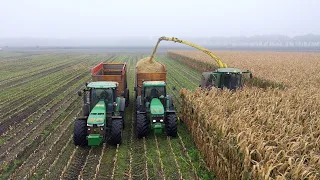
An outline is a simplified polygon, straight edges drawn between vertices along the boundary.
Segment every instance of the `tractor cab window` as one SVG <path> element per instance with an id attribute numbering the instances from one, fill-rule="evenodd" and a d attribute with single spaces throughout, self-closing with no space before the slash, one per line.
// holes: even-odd
<path id="1" fill-rule="evenodd" d="M 113 102 L 113 90 L 111 89 L 99 89 L 93 88 L 92 91 L 92 104 L 94 105 L 101 100 L 103 100 L 109 102 Z"/>
<path id="2" fill-rule="evenodd" d="M 228 74 L 224 74 L 223 85 L 225 87 L 231 90 L 234 90 L 240 87 L 241 87 L 241 74 L 235 73 L 232 73 Z"/>
<path id="3" fill-rule="evenodd" d="M 146 87 L 144 93 L 145 91 L 145 97 L 149 100 L 153 99 L 154 98 L 158 98 L 162 95 L 165 96 L 165 87 L 163 86 L 161 87 Z"/>

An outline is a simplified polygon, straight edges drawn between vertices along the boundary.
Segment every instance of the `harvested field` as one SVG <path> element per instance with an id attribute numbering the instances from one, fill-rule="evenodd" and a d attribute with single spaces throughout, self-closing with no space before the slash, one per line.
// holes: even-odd
<path id="1" fill-rule="evenodd" d="M 0 108 L 0 179 L 83 179 L 194 179 L 198 177 L 202 179 L 214 179 L 214 173 L 208 171 L 202 158 L 194 143 L 184 124 L 179 125 L 180 138 L 168 139 L 165 135 L 156 137 L 152 135 L 144 139 L 137 139 L 135 135 L 134 113 L 134 99 L 130 99 L 130 104 L 126 111 L 125 129 L 123 136 L 123 144 L 117 147 L 104 144 L 95 148 L 84 148 L 73 146 L 73 123 L 76 117 L 81 113 L 82 99 L 78 97 L 76 92 L 83 87 L 85 82 L 90 80 L 90 68 L 101 62 L 127 62 L 128 68 L 128 81 L 131 97 L 134 97 L 133 89 L 135 65 L 138 60 L 144 57 L 136 54 L 95 53 L 86 54 L 80 53 L 45 53 L 41 52 L 24 54 L 20 53 L 0 53 Z M 178 63 L 172 62 L 166 66 L 172 70 Z M 173 92 L 169 86 L 169 93 L 178 97 L 178 91 Z M 170 73 L 167 81 L 173 81 L 174 74 Z M 162 58 L 158 61 L 164 63 L 169 62 L 166 58 Z M 189 77 L 188 69 L 185 65 L 186 72 L 184 76 Z M 177 88 L 183 87 L 180 84 Z"/>

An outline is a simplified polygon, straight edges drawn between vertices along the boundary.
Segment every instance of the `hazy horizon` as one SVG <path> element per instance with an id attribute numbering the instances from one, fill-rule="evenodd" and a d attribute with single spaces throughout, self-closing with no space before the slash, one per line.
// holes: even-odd
<path id="1" fill-rule="evenodd" d="M 234 0 L 219 1 L 207 0 L 181 0 L 171 1 L 167 0 L 157 1 L 138 0 L 134 1 L 102 0 L 89 1 L 81 0 L 71 0 L 67 1 L 59 0 L 52 1 L 32 0 L 27 1 L 12 0 L 0 2 L 0 38 L 35 38 L 58 39 L 85 39 L 133 37 L 146 37 L 151 39 L 162 36 L 191 37 L 236 36 L 267 35 L 278 34 L 287 35 L 291 37 L 310 33 L 315 34 L 320 34 L 320 24 L 316 23 L 316 17 L 320 17 L 320 12 L 318 9 L 320 2 L 315 0 L 304 1 L 300 0 L 284 0 L 280 1 L 272 0 L 265 1 L 249 0 L 238 1 Z"/>

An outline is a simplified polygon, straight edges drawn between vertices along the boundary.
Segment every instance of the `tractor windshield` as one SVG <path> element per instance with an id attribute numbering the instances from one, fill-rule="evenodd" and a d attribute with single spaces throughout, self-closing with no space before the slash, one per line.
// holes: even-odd
<path id="1" fill-rule="evenodd" d="M 94 105 L 100 101 L 101 100 L 103 100 L 109 102 L 113 102 L 113 89 L 99 89 L 93 88 L 92 91 L 92 104 Z"/>
<path id="2" fill-rule="evenodd" d="M 150 100 L 154 98 L 160 98 L 158 97 L 162 95 L 165 96 L 165 86 L 158 86 L 156 87 L 146 87 L 145 90 L 145 97 Z"/>
<path id="3" fill-rule="evenodd" d="M 227 88 L 227 89 L 234 90 L 241 87 L 242 86 L 241 81 L 241 74 L 232 73 L 230 74 L 224 74 L 223 86 Z"/>

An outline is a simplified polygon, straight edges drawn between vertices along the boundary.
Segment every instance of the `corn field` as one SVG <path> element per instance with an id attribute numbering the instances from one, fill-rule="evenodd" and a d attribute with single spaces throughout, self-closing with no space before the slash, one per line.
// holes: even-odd
<path id="1" fill-rule="evenodd" d="M 204 156 L 208 166 L 216 175 L 217 179 L 320 179 L 320 90 L 320 53 L 295 53 L 273 52 L 232 52 L 220 51 L 216 53 L 229 67 L 235 67 L 249 70 L 257 77 L 273 83 L 282 84 L 284 88 L 272 86 L 264 88 L 257 86 L 248 86 L 243 89 L 233 93 L 226 90 L 213 90 L 209 92 L 198 89 L 194 91 L 183 89 L 179 92 L 182 98 L 181 117 L 191 132 L 197 146 Z M 185 64 L 200 71 L 208 71 L 215 66 L 215 61 L 201 52 L 193 51 L 170 51 L 167 56 L 183 63 L 182 59 L 186 59 Z"/>

